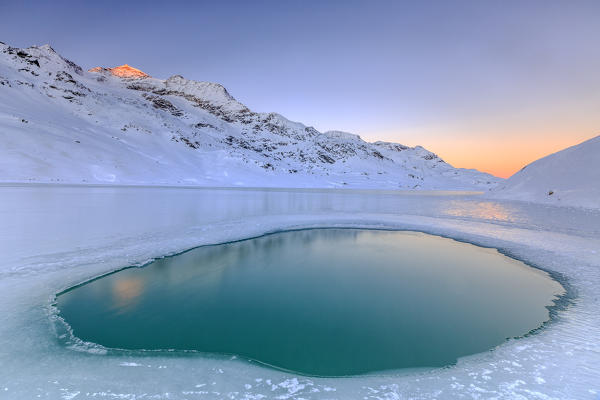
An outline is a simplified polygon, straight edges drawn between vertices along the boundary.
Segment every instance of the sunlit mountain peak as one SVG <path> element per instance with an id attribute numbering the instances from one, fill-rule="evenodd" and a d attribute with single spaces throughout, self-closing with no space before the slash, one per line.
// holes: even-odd
<path id="1" fill-rule="evenodd" d="M 96 67 L 89 70 L 89 72 L 96 72 L 107 71 L 116 76 L 123 78 L 134 78 L 136 79 L 149 77 L 149 75 L 138 69 L 130 66 L 127 64 L 125 64 L 120 66 L 112 68 Z"/>

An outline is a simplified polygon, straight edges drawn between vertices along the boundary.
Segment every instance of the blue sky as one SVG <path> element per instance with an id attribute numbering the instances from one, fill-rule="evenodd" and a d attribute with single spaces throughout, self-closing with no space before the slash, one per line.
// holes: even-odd
<path id="1" fill-rule="evenodd" d="M 219 82 L 234 96 L 255 111 L 273 111 L 321 130 L 339 129 L 357 133 L 367 140 L 388 140 L 410 145 L 422 144 L 456 166 L 477 168 L 506 176 L 538 157 L 600 134 L 600 1 L 544 1 L 314 1 L 213 1 L 175 2 L 131 1 L 122 2 L 10 1 L 0 2 L 0 40 L 17 47 L 49 43 L 59 52 L 85 68 L 129 64 L 162 79 L 178 73 L 189 79 Z"/>

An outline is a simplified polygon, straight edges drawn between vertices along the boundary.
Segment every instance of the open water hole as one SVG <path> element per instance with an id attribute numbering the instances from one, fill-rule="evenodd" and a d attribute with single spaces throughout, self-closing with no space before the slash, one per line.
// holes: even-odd
<path id="1" fill-rule="evenodd" d="M 77 338 L 113 349 L 132 350 L 189 350 L 205 353 L 234 355 L 295 373 L 317 376 L 345 376 L 392 370 L 439 367 L 453 364 L 460 357 L 489 350 L 509 338 L 521 336 L 539 327 L 549 319 L 549 308 L 565 289 L 546 273 L 491 249 L 417 232 L 350 229 L 314 229 L 278 233 L 237 242 L 199 247 L 177 255 L 155 260 L 141 268 L 126 268 L 59 293 L 55 302 L 60 314 Z"/>

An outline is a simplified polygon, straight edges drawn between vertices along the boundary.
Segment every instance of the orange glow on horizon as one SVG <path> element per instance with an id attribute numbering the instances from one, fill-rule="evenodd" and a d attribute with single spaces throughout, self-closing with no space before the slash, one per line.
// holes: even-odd
<path id="1" fill-rule="evenodd" d="M 462 135 L 448 135 L 442 138 L 428 137 L 421 141 L 414 143 L 403 142 L 402 139 L 394 139 L 387 135 L 372 135 L 378 139 L 370 137 L 363 138 L 369 141 L 382 140 L 397 141 L 405 145 L 413 146 L 420 145 L 433 152 L 453 166 L 459 168 L 475 169 L 503 178 L 508 178 L 530 163 L 548 155 L 580 143 L 597 135 L 536 134 L 522 135 L 514 134 L 497 134 L 475 138 Z"/>
<path id="2" fill-rule="evenodd" d="M 441 143 L 436 147 L 432 144 L 431 149 L 447 162 L 457 168 L 474 168 L 502 178 L 508 178 L 530 163 L 546 156 L 582 142 L 590 138 L 575 139 L 567 137 L 539 141 L 538 138 L 531 138 L 514 140 L 508 139 L 500 141 L 493 139 L 484 139 L 477 143 L 459 141 L 451 143 Z"/>

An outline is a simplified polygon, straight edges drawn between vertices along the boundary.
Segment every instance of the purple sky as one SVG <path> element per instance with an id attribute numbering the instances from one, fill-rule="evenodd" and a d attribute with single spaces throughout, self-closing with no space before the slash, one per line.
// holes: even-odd
<path id="1" fill-rule="evenodd" d="M 410 145 L 422 144 L 458 167 L 473 167 L 506 177 L 533 159 L 600 134 L 600 1 L 360 1 L 260 1 L 160 2 L 131 0 L 126 2 L 4 1 L 0 3 L 0 40 L 17 47 L 49 43 L 60 53 L 86 68 L 129 64 L 162 79 L 178 73 L 189 79 L 222 82 L 232 95 L 255 111 L 273 111 L 321 130 L 337 129 L 357 133 L 367 140 L 388 140 Z"/>

